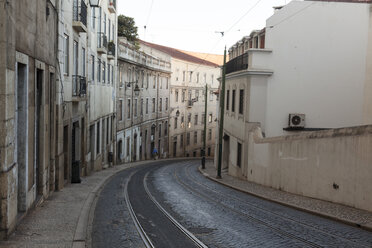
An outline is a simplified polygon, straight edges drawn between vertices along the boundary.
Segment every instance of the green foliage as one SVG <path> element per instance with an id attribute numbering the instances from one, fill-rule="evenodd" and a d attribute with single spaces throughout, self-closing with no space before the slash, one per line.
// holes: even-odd
<path id="1" fill-rule="evenodd" d="M 118 36 L 121 37 L 126 37 L 126 39 L 130 42 L 131 42 L 137 47 L 139 47 L 138 38 L 138 28 L 135 24 L 134 18 L 128 17 L 123 15 L 119 15 L 118 18 Z"/>

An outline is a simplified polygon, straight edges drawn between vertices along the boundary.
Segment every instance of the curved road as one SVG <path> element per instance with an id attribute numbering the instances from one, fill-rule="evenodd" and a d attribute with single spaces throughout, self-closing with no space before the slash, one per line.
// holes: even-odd
<path id="1" fill-rule="evenodd" d="M 278 247 L 372 247 L 372 233 L 353 227 L 306 213 L 274 203 L 257 198 L 231 189 L 207 179 L 196 170 L 200 163 L 197 159 L 184 161 L 159 161 L 126 170 L 116 175 L 106 184 L 99 197 L 95 211 L 92 235 L 92 247 L 146 247 L 143 240 L 147 240 L 147 247 Z"/>

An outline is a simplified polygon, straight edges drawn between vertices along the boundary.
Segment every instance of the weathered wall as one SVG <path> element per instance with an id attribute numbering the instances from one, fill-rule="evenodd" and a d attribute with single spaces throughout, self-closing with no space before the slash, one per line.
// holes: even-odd
<path id="1" fill-rule="evenodd" d="M 372 199 L 370 195 L 372 191 L 372 154 L 370 150 L 372 146 L 372 125 L 329 130 L 316 132 L 305 132 L 300 134 L 270 138 L 262 138 L 260 127 L 253 127 L 249 135 L 249 143 L 242 148 L 247 155 L 247 162 L 243 164 L 242 172 L 237 170 L 228 170 L 231 174 L 242 177 L 242 173 L 246 174 L 245 178 L 250 181 L 289 192 L 343 204 L 365 210 L 372 211 Z"/>

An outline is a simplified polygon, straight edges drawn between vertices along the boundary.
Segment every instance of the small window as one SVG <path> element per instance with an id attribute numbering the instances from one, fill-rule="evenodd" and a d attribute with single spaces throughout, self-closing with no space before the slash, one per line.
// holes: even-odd
<path id="1" fill-rule="evenodd" d="M 229 108 L 229 104 L 230 90 L 227 90 L 226 97 L 226 109 L 228 112 Z"/>
<path id="2" fill-rule="evenodd" d="M 238 142 L 237 143 L 237 166 L 240 167 L 241 167 L 242 150 L 242 144 Z"/>
<path id="3" fill-rule="evenodd" d="M 156 107 L 155 98 L 152 98 L 152 112 L 155 113 Z"/>
<path id="4" fill-rule="evenodd" d="M 130 112 L 131 106 L 131 101 L 129 98 L 127 101 L 127 107 L 128 111 L 127 114 L 127 118 L 130 119 L 131 118 L 130 114 L 131 116 L 131 110 Z"/>
<path id="5" fill-rule="evenodd" d="M 232 112 L 235 112 L 235 94 L 236 90 L 232 90 L 232 105 L 231 103 L 232 107 Z"/>
<path id="6" fill-rule="evenodd" d="M 244 104 L 244 91 L 242 88 L 239 93 L 239 114 L 243 114 Z"/>
<path id="7" fill-rule="evenodd" d="M 174 119 L 174 129 L 177 129 L 178 119 L 176 116 Z"/>
<path id="8" fill-rule="evenodd" d="M 178 102 L 179 94 L 178 90 L 175 90 L 175 101 Z"/>
<path id="9" fill-rule="evenodd" d="M 197 131 L 194 131 L 194 144 L 197 144 Z"/>

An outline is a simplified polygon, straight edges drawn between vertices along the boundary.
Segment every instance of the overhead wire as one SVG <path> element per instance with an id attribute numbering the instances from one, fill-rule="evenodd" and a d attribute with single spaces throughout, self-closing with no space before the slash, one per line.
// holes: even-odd
<path id="1" fill-rule="evenodd" d="M 217 33 L 221 33 L 221 37 L 220 38 L 212 48 L 210 51 L 212 51 L 221 41 L 225 36 L 228 33 L 245 17 L 263 0 L 257 0 L 254 5 L 250 8 L 233 24 L 226 30 L 228 31 L 220 31 Z M 206 61 L 206 60 L 210 55 L 210 53 L 207 53 L 203 60 Z M 199 64 L 194 71 L 195 71 L 203 64 Z"/>

